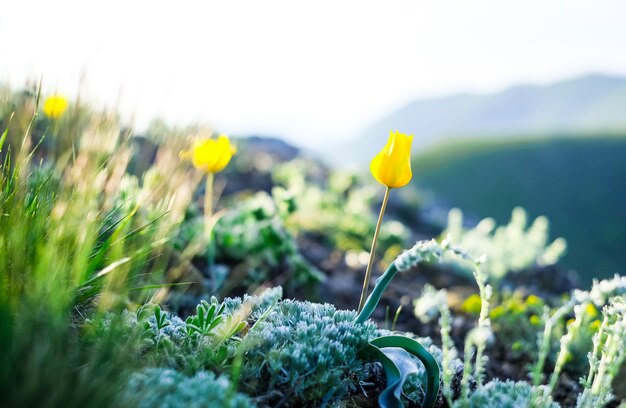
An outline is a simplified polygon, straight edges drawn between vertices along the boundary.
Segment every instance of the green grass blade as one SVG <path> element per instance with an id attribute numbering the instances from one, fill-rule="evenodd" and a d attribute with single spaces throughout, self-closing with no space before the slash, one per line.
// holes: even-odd
<path id="1" fill-rule="evenodd" d="M 8 133 L 9 127 L 14 116 L 14 112 L 12 112 L 8 120 L 8 121 L 7 125 L 4 131 L 0 137 L 0 152 L 2 152 L 2 149 L 6 140 Z"/>

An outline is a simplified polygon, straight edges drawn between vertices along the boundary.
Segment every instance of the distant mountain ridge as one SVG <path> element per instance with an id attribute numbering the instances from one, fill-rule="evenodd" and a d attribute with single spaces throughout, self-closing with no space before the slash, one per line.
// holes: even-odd
<path id="1" fill-rule="evenodd" d="M 557 133 L 573 134 L 618 132 L 626 130 L 626 78 L 606 75 L 588 75 L 543 86 L 531 85 L 516 86 L 497 93 L 483 95 L 473 94 L 459 94 L 441 98 L 417 100 L 378 120 L 363 134 L 345 146 L 333 146 L 329 155 L 334 163 L 365 162 L 383 146 L 390 129 L 414 134 L 414 150 L 419 151 L 438 143 L 454 139 L 529 135 L 549 135 Z"/>

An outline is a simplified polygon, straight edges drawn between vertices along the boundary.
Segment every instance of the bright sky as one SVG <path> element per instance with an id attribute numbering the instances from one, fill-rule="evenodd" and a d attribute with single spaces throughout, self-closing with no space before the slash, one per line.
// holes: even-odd
<path id="1" fill-rule="evenodd" d="M 43 75 L 45 91 L 76 95 L 81 76 L 90 100 L 110 105 L 118 101 L 123 112 L 133 116 L 139 129 L 157 115 L 180 125 L 199 121 L 231 134 L 251 133 L 280 135 L 300 145 L 311 147 L 355 136 L 379 117 L 413 99 L 462 91 L 487 92 L 524 82 L 543 83 L 592 72 L 626 74 L 626 2 L 619 0 L 462 0 L 400 1 L 328 0 L 300 1 L 178 0 L 111 0 L 107 1 L 61 0 L 5 0 L 0 8 L 0 78 L 21 86 L 25 80 Z"/>

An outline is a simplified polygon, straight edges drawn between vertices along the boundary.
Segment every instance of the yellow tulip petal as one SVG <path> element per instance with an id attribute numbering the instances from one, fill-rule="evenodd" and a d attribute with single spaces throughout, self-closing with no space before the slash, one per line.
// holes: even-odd
<path id="1" fill-rule="evenodd" d="M 212 139 L 206 139 L 195 142 L 193 147 L 191 157 L 193 165 L 200 170 L 209 173 L 216 173 L 222 171 L 228 164 L 236 151 L 235 147 L 230 142 L 227 136 L 221 134 L 216 140 Z"/>
<path id="2" fill-rule="evenodd" d="M 410 157 L 410 152 L 413 136 L 408 136 L 399 132 L 392 131 L 385 146 L 374 158 L 370 164 L 370 169 L 375 179 L 382 184 L 391 188 L 397 188 L 405 186 L 411 180 L 412 176 Z"/>
<path id="3" fill-rule="evenodd" d="M 62 96 L 58 95 L 54 95 L 46 99 L 43 106 L 43 113 L 47 116 L 52 119 L 56 119 L 62 116 L 66 110 L 68 106 L 68 101 Z"/>

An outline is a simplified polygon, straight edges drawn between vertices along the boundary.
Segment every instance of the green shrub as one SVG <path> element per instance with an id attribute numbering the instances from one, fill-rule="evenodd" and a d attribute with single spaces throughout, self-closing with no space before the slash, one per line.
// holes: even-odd
<path id="1" fill-rule="evenodd" d="M 227 408 L 251 408 L 255 406 L 247 396 L 234 391 L 233 386 L 227 378 L 222 376 L 216 377 L 212 372 L 200 371 L 193 376 L 189 377 L 174 370 L 163 368 L 147 368 L 132 375 L 129 380 L 120 399 L 122 405 L 129 405 L 141 408 L 177 408 L 181 407 L 198 408 L 222 407 Z"/>
<path id="2" fill-rule="evenodd" d="M 197 255 L 197 264 L 206 266 L 205 273 L 208 277 L 206 284 L 208 293 L 222 293 L 228 295 L 234 292 L 251 292 L 264 283 L 281 284 L 285 285 L 285 290 L 291 293 L 295 290 L 320 282 L 325 276 L 302 256 L 292 235 L 285 227 L 274 202 L 267 193 L 260 192 L 255 195 L 240 201 L 227 209 L 217 222 L 213 230 L 213 240 L 207 245 L 206 250 Z M 176 247 L 183 248 L 204 231 L 204 218 L 192 215 L 192 218 L 185 223 Z"/>
<path id="3" fill-rule="evenodd" d="M 525 382 L 502 381 L 495 379 L 472 392 L 469 397 L 468 401 L 460 401 L 455 406 L 463 407 L 482 408 L 513 408 L 532 407 L 555 408 L 559 407 L 558 403 L 553 402 L 551 398 L 542 396 L 540 389 L 536 391 L 534 387 Z"/>
<path id="4" fill-rule="evenodd" d="M 372 364 L 366 364 L 357 357 L 358 352 L 363 349 L 370 339 L 376 335 L 376 326 L 370 322 L 359 324 L 354 323 L 356 312 L 336 310 L 333 305 L 286 300 L 277 304 L 262 322 L 258 323 L 243 339 L 242 346 L 246 351 L 246 359 L 242 371 L 241 384 L 243 391 L 251 395 L 258 395 L 266 404 L 271 405 L 281 401 L 287 406 L 313 406 L 343 399 L 360 388 L 358 386 L 372 375 Z"/>
<path id="5" fill-rule="evenodd" d="M 545 305 L 544 300 L 534 295 L 523 298 L 517 294 L 513 294 L 503 298 L 490 312 L 490 317 L 494 331 L 495 336 L 498 342 L 509 345 L 510 350 L 512 355 L 518 358 L 524 356 L 531 361 L 537 359 L 538 348 L 536 338 L 543 325 L 543 312 Z"/>

